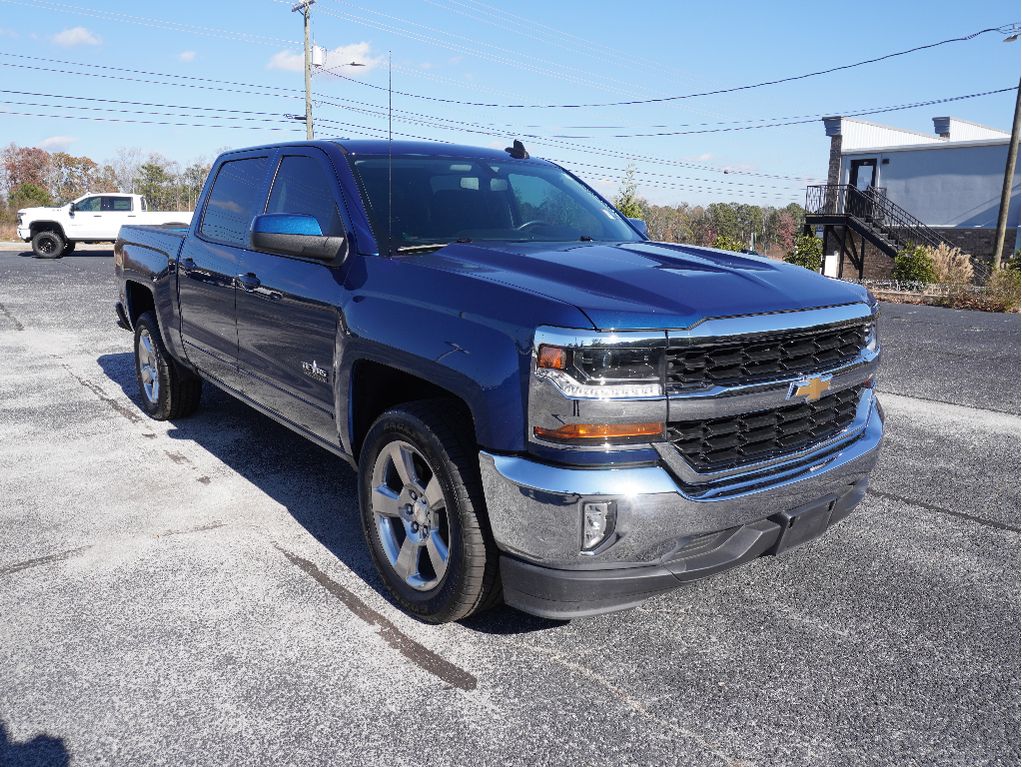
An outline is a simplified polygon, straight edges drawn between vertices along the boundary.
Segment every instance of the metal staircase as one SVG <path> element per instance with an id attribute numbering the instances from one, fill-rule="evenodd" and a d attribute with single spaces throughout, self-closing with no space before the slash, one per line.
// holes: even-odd
<path id="1" fill-rule="evenodd" d="M 806 201 L 806 228 L 821 226 L 830 228 L 839 241 L 843 254 L 847 253 L 859 268 L 861 278 L 865 256 L 864 244 L 868 242 L 892 259 L 900 249 L 912 244 L 935 246 L 948 243 L 939 233 L 887 198 L 885 189 L 872 187 L 864 191 L 846 183 L 808 186 Z M 850 233 L 858 234 L 858 244 Z"/>

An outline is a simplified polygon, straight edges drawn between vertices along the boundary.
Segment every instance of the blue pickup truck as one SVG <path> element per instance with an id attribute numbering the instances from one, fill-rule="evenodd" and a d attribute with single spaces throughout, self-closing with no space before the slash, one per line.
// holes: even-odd
<path id="1" fill-rule="evenodd" d="M 876 300 L 864 289 L 764 258 L 647 239 L 643 222 L 627 219 L 577 177 L 551 162 L 532 158 L 519 142 L 505 151 L 432 143 L 328 140 L 264 146 L 224 153 L 213 165 L 189 228 L 124 226 L 115 247 L 118 323 L 133 332 L 140 403 L 153 419 L 179 419 L 197 409 L 204 384 L 218 387 L 347 461 L 357 471 L 362 527 L 375 564 L 399 606 L 426 622 L 456 621 L 501 602 L 541 617 L 568 618 L 616 610 L 762 555 L 782 553 L 827 531 L 862 499 L 881 444 L 884 416 L 873 390 L 879 357 Z"/>

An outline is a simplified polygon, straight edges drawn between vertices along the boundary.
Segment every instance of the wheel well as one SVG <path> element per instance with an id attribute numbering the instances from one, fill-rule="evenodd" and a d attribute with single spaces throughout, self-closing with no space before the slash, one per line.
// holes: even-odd
<path id="1" fill-rule="evenodd" d="M 139 316 L 146 311 L 151 310 L 155 308 L 153 295 L 151 291 L 138 283 L 130 281 L 125 282 L 125 295 L 127 304 L 126 308 L 131 325 L 134 327 Z"/>
<path id="2" fill-rule="evenodd" d="M 65 237 L 62 227 L 57 222 L 42 221 L 44 222 L 33 222 L 30 226 L 30 235 L 33 237 L 40 232 L 45 231 L 52 231 L 58 233 L 61 237 Z"/>
<path id="3" fill-rule="evenodd" d="M 473 427 L 472 438 L 475 442 L 474 425 L 470 409 L 463 399 L 434 383 L 409 373 L 373 361 L 360 361 L 355 363 L 351 380 L 350 405 L 352 417 L 352 430 L 351 439 L 353 456 L 357 459 L 364 439 L 375 420 L 387 410 L 398 405 L 419 400 L 442 398 L 450 401 L 452 407 L 461 413 Z"/>

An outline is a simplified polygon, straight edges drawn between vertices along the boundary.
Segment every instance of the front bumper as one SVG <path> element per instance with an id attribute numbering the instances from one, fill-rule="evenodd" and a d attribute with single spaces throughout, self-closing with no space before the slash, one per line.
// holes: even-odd
<path id="1" fill-rule="evenodd" d="M 500 553 L 505 603 L 530 613 L 553 618 L 571 618 L 635 606 L 650 596 L 677 587 L 684 582 L 736 566 L 763 554 L 778 553 L 817 535 L 846 516 L 862 498 L 883 437 L 883 414 L 870 389 L 864 397 L 862 424 L 843 438 L 804 455 L 732 477 L 707 489 L 693 488 L 682 482 L 666 462 L 658 466 L 612 469 L 579 469 L 544 464 L 521 457 L 480 453 L 480 464 L 491 528 Z M 614 500 L 618 517 L 612 536 L 593 553 L 580 551 L 582 503 Z"/>
<path id="2" fill-rule="evenodd" d="M 21 240 L 26 242 L 31 240 L 31 234 L 30 227 L 26 226 L 19 226 L 16 230 L 17 235 Z"/>

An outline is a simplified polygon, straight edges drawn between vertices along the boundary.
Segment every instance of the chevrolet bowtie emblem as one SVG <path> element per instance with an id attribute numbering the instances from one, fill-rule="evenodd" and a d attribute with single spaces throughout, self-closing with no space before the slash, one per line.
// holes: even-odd
<path id="1" fill-rule="evenodd" d="M 805 378 L 792 383 L 789 389 L 788 399 L 795 397 L 805 397 L 806 400 L 811 402 L 819 400 L 822 395 L 830 389 L 831 383 L 831 375 Z"/>

